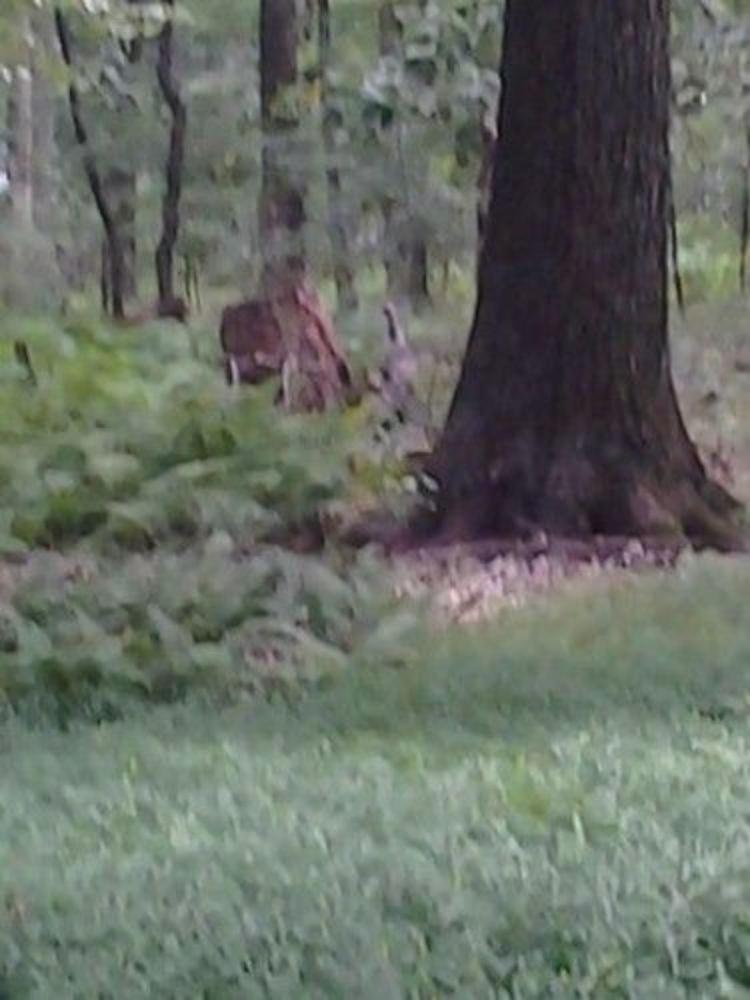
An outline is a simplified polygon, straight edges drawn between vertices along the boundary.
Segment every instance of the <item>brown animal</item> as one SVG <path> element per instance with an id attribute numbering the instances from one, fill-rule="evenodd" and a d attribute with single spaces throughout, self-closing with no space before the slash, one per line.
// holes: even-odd
<path id="1" fill-rule="evenodd" d="M 429 424 L 429 413 L 417 397 L 416 386 L 420 365 L 418 355 L 406 340 L 393 305 L 389 303 L 383 308 L 386 319 L 386 347 L 382 363 L 376 371 L 368 373 L 362 385 L 355 385 L 349 366 L 340 347 L 332 324 L 317 294 L 305 283 L 277 300 L 251 299 L 225 308 L 221 318 L 220 337 L 226 381 L 230 385 L 257 385 L 276 375 L 282 378 L 277 401 L 292 409 L 319 410 L 331 404 L 357 404 L 367 393 L 379 397 L 388 414 L 382 427 L 388 431 L 394 418 L 400 423 Z"/>
<path id="2" fill-rule="evenodd" d="M 226 379 L 229 385 L 248 384 L 256 385 L 281 372 L 284 360 L 283 337 L 281 328 L 269 303 L 258 299 L 246 301 L 226 307 L 222 313 L 220 329 L 220 341 L 223 354 Z"/>
<path id="3" fill-rule="evenodd" d="M 261 383 L 276 374 L 283 378 L 280 398 L 288 408 L 300 410 L 319 410 L 347 398 L 352 382 L 349 366 L 339 345 L 332 325 L 316 292 L 304 283 L 274 299 L 252 299 L 226 308 L 222 314 L 220 336 L 226 379 L 229 385 Z"/>

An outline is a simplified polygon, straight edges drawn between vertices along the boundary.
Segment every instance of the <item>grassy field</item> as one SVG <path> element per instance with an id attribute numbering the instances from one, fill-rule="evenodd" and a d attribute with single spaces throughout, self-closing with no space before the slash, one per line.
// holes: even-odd
<path id="1" fill-rule="evenodd" d="M 295 556 L 272 538 L 309 517 L 404 500 L 410 488 L 390 454 L 372 445 L 372 414 L 318 420 L 280 419 L 264 396 L 232 395 L 220 384 L 211 329 L 112 331 L 79 317 L 65 323 L 5 316 L 0 322 L 0 833 L 0 998 L 311 998 L 564 997 L 705 998 L 750 996 L 750 565 L 747 560 L 685 556 L 676 572 L 579 582 L 478 627 L 432 632 L 423 610 L 394 600 L 385 566 L 367 553 L 356 559 L 332 545 L 316 556 Z M 675 364 L 692 431 L 709 459 L 718 450 L 741 497 L 750 498 L 750 399 L 744 367 L 749 327 L 742 302 L 715 311 L 696 309 L 676 329 Z M 12 341 L 19 336 L 30 346 L 39 385 L 34 390 L 12 362 Z M 412 331 L 419 342 L 447 341 L 449 330 L 424 320 Z M 376 340 L 362 317 L 348 334 L 366 357 Z"/>
<path id="2" fill-rule="evenodd" d="M 747 565 L 705 559 L 688 562 L 670 581 L 651 578 L 590 595 L 562 596 L 505 624 L 446 636 L 438 652 L 432 637 L 413 638 L 401 668 L 353 663 L 344 678 L 298 701 L 240 702 L 222 709 L 198 700 L 140 712 L 104 727 L 74 726 L 64 733 L 8 720 L 0 731 L 0 992 L 7 997 L 547 997 L 740 997 L 750 988 L 750 634 L 747 628 L 750 576 Z"/>

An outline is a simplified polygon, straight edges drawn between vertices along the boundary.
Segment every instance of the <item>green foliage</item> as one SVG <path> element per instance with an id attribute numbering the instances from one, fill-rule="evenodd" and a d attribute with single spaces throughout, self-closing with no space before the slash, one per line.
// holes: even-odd
<path id="1" fill-rule="evenodd" d="M 388 619 L 388 601 L 365 567 L 298 559 L 262 543 L 271 536 L 283 538 L 351 507 L 385 498 L 397 466 L 371 444 L 372 427 L 366 411 L 306 417 L 284 415 L 273 403 L 274 385 L 252 393 L 227 390 L 214 357 L 184 331 L 166 326 L 127 332 L 78 319 L 65 325 L 6 316 L 2 325 L 3 378 L 0 387 L 0 554 L 9 592 L 0 585 L 0 697 L 12 703 L 40 699 L 65 712 L 111 712 L 120 697 L 160 698 L 177 696 L 187 688 L 253 690 L 268 672 L 273 684 L 304 679 L 343 665 L 345 652 L 356 646 L 381 615 Z M 14 360 L 12 340 L 26 343 L 38 383 L 34 387 Z"/>
<path id="2" fill-rule="evenodd" d="M 396 234 L 427 242 L 431 263 L 472 261 L 475 252 L 476 188 L 482 150 L 479 125 L 492 123 L 496 110 L 502 5 L 490 0 L 458 4 L 450 0 L 411 0 L 393 5 L 401 38 L 388 54 L 378 40 L 378 4 L 344 0 L 331 6 L 332 45 L 326 83 L 327 107 L 322 108 L 316 31 L 301 41 L 303 124 L 275 153 L 307 193 L 306 243 L 319 279 L 329 278 L 341 252 L 364 282 L 367 267 L 380 266 Z M 258 90 L 258 3 L 235 0 L 182 0 L 176 4 L 180 84 L 189 110 L 188 144 L 178 257 L 189 256 L 208 285 L 249 290 L 258 282 L 262 244 L 254 209 L 260 194 L 262 139 Z M 746 151 L 747 7 L 741 3 L 680 1 L 674 4 L 673 56 L 675 89 L 673 143 L 676 202 L 681 220 L 702 217 L 707 231 L 739 231 Z M 104 178 L 116 187 L 113 169 L 135 173 L 139 179 L 135 206 L 141 298 L 150 294 L 152 246 L 159 230 L 166 136 L 164 122 L 155 111 L 153 61 L 147 51 L 134 65 L 122 50 L 137 37 L 152 39 L 163 13 L 158 5 L 109 0 L 94 4 L 64 3 L 75 38 L 77 76 L 93 149 Z M 5 0 L 0 17 L 0 60 L 10 69 L 24 54 L 20 41 L 28 13 L 33 13 L 36 67 L 49 91 L 56 146 L 48 180 L 55 188 L 40 228 L 54 240 L 67 285 L 93 291 L 98 279 L 100 226 L 71 136 L 63 72 L 49 22 L 50 4 Z M 713 258 L 689 245 L 691 295 L 710 296 L 722 291 L 730 276 L 728 265 L 717 283 Z M 0 160 L 11 136 L 3 126 L 8 83 L 0 65 Z M 24 291 L 25 265 L 0 276 L 0 299 L 7 298 L 5 284 Z M 325 226 L 331 207 L 345 234 L 344 247 L 335 247 Z M 320 128 L 323 116 L 333 125 L 333 143 L 327 148 Z M 339 186 L 332 196 L 325 168 L 336 168 Z M 388 208 L 390 224 L 384 225 L 383 206 Z"/>
<path id="3" fill-rule="evenodd" d="M 721 296 L 738 289 L 739 242 L 742 225 L 742 201 L 749 168 L 747 134 L 750 109 L 746 84 L 748 72 L 748 10 L 744 3 L 713 2 L 696 4 L 682 0 L 674 5 L 672 50 L 674 95 L 672 143 L 675 196 L 678 214 L 686 229 L 684 249 L 691 295 L 705 299 Z M 695 232 L 698 238 L 694 244 L 690 238 Z"/>
<path id="4" fill-rule="evenodd" d="M 746 920 L 748 902 L 747 737 L 750 649 L 745 623 L 750 584 L 747 567 L 708 560 L 686 565 L 677 577 L 618 585 L 606 592 L 573 596 L 470 636 L 448 636 L 440 651 L 426 635 L 395 672 L 370 663 L 301 703 L 237 705 L 219 713 L 199 703 L 166 708 L 115 725 L 32 732 L 10 720 L 0 730 L 0 900 L 0 979 L 6 996 L 293 996 L 702 997 L 741 996 L 748 983 Z"/>
<path id="5" fill-rule="evenodd" d="M 680 251 L 680 265 L 686 302 L 695 303 L 717 300 L 726 300 L 736 293 L 738 285 L 739 249 L 737 234 L 728 226 L 717 226 L 706 216 L 691 215 L 681 221 L 679 229 Z"/>
<path id="6" fill-rule="evenodd" d="M 365 418 L 354 412 L 347 421 L 334 416 L 282 418 L 272 403 L 273 385 L 255 393 L 232 393 L 223 386 L 218 364 L 196 359 L 188 334 L 168 328 L 126 332 L 75 322 L 62 329 L 49 322 L 8 318 L 3 326 L 4 379 L 0 388 L 0 420 L 5 431 L 0 446 L 0 522 L 6 531 L 0 545 L 63 546 L 91 535 L 125 548 L 149 549 L 159 544 L 204 537 L 219 529 L 251 541 L 284 524 L 304 522 L 330 500 L 343 498 L 350 480 L 346 457 L 361 444 Z M 40 385 L 34 391 L 13 362 L 12 340 L 26 342 Z"/>
<path id="7" fill-rule="evenodd" d="M 648 579 L 563 597 L 475 632 L 432 634 L 419 610 L 393 601 L 383 564 L 329 549 L 322 558 L 291 555 L 269 541 L 401 492 L 398 463 L 372 443 L 369 408 L 334 417 L 283 417 L 271 402 L 273 390 L 232 393 L 220 383 L 213 331 L 159 326 L 124 332 L 72 313 L 64 324 L 5 312 L 0 320 L 0 996 L 403 997 L 741 996 L 750 987 L 747 753 L 750 579 L 746 564 L 687 559 L 675 577 Z M 383 210 L 429 245 L 432 263 L 473 261 L 443 273 L 455 316 L 424 316 L 410 333 L 418 345 L 455 349 L 474 295 L 474 218 L 480 123 L 493 115 L 500 19 L 496 2 L 395 4 L 401 37 L 394 53 L 378 52 L 376 4 L 333 3 L 334 40 L 328 85 L 335 131 L 333 152 L 322 143 L 314 39 L 302 51 L 306 122 L 283 151 L 307 191 L 307 238 L 319 279 L 330 279 L 334 257 L 326 233 L 326 166 L 338 168 L 340 216 L 364 298 L 382 298 Z M 254 215 L 262 151 L 256 81 L 257 2 L 188 0 L 177 4 L 179 71 L 191 118 L 180 249 L 193 257 L 209 280 L 209 309 L 253 283 L 261 251 Z M 675 6 L 675 171 L 683 270 L 689 302 L 725 294 L 737 279 L 736 235 L 744 167 L 746 8 L 713 0 Z M 154 112 L 152 62 L 127 65 L 121 45 L 156 31 L 162 11 L 116 0 L 84 5 L 69 0 L 81 91 L 99 164 L 136 172 L 139 253 L 148 261 L 159 205 L 165 125 Z M 90 286 L 98 264 L 98 226 L 71 139 L 61 69 L 48 51 L 57 144 L 55 225 L 27 242 L 3 227 L 0 300 L 24 309 L 58 297 L 52 243 L 69 287 Z M 744 318 L 680 337 L 675 354 L 691 426 L 703 445 L 719 427 L 748 452 L 748 398 L 736 366 Z M 18 28 L 33 5 L 37 30 L 49 8 L 27 0 L 7 0 L 0 14 L 0 61 L 26 58 Z M 376 357 L 383 322 L 365 309 L 342 325 L 354 356 Z M 434 414 L 446 405 L 454 369 L 422 377 Z M 37 386 L 13 356 L 19 339 L 30 351 Z"/>
<path id="8" fill-rule="evenodd" d="M 60 301 L 61 291 L 60 277 L 55 264 L 52 245 L 46 238 L 35 232 L 30 233 L 5 218 L 0 204 L 0 258 L 2 265 L 0 272 L 0 302 L 20 311 L 36 311 L 54 306 Z"/>
<path id="9" fill-rule="evenodd" d="M 217 533 L 202 546 L 181 554 L 125 558 L 118 562 L 58 561 L 38 554 L 15 586 L 11 600 L 0 606 L 0 700 L 34 716 L 50 711 L 60 722 L 75 717 L 107 718 L 119 715 L 137 700 L 171 701 L 199 691 L 221 698 L 282 691 L 291 696 L 303 686 L 344 669 L 348 657 L 372 648 L 372 631 L 400 618 L 376 568 L 361 560 L 345 569 L 267 547 L 241 558 L 234 551 L 229 536 Z"/>

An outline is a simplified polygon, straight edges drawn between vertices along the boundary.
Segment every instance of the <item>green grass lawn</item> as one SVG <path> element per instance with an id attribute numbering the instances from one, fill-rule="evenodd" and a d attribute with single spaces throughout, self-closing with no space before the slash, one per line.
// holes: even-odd
<path id="1" fill-rule="evenodd" d="M 195 699 L 170 707 L 142 708 L 116 723 L 57 731 L 9 719 L 0 727 L 0 994 L 4 997 L 344 998 L 457 997 L 742 997 L 750 988 L 750 568 L 747 561 L 690 560 L 674 577 L 650 577 L 560 596 L 472 632 L 413 636 L 400 669 L 353 656 L 350 670 L 299 698 L 237 702 L 222 709 Z"/>

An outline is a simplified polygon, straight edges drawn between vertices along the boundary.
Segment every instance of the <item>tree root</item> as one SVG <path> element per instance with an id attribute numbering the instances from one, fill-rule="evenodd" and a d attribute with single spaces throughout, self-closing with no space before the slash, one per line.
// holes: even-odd
<path id="1" fill-rule="evenodd" d="M 541 532 L 536 538 L 526 541 L 510 538 L 488 538 L 480 541 L 455 544 L 436 542 L 411 548 L 392 548 L 389 554 L 395 555 L 406 554 L 410 551 L 427 552 L 437 560 L 454 552 L 459 547 L 462 554 L 484 564 L 501 557 L 513 557 L 520 561 L 530 563 L 542 556 L 573 564 L 606 563 L 627 567 L 648 561 L 649 565 L 667 568 L 673 567 L 682 551 L 688 547 L 686 543 L 679 544 L 657 537 L 636 539 L 625 536 L 595 536 L 590 539 L 550 537 Z"/>
<path id="2" fill-rule="evenodd" d="M 750 539 L 734 514 L 742 507 L 727 494 L 723 497 L 711 490 L 699 490 L 692 487 L 682 491 L 680 511 L 680 519 L 687 537 L 696 548 L 712 548 L 725 553 L 750 552 Z M 727 498 L 733 501 L 733 506 L 727 506 Z M 707 484 L 720 490 L 716 484 Z"/>
<path id="3" fill-rule="evenodd" d="M 439 494 L 437 512 L 420 512 L 414 520 L 406 537 L 398 538 L 399 548 L 444 547 L 465 543 L 489 544 L 491 551 L 533 555 L 535 551 L 549 551 L 549 545 L 563 546 L 564 554 L 574 554 L 579 546 L 582 557 L 600 558 L 623 547 L 629 541 L 639 540 L 650 549 L 677 552 L 686 547 L 730 553 L 750 552 L 750 539 L 738 516 L 743 506 L 718 484 L 707 478 L 682 472 L 658 477 L 641 468 L 601 470 L 578 460 L 572 465 L 558 464 L 558 474 L 547 479 L 547 491 L 531 503 L 522 501 L 523 493 L 498 483 L 485 483 L 462 498 L 454 498 L 441 508 Z M 554 543 L 538 542 L 549 537 Z"/>

